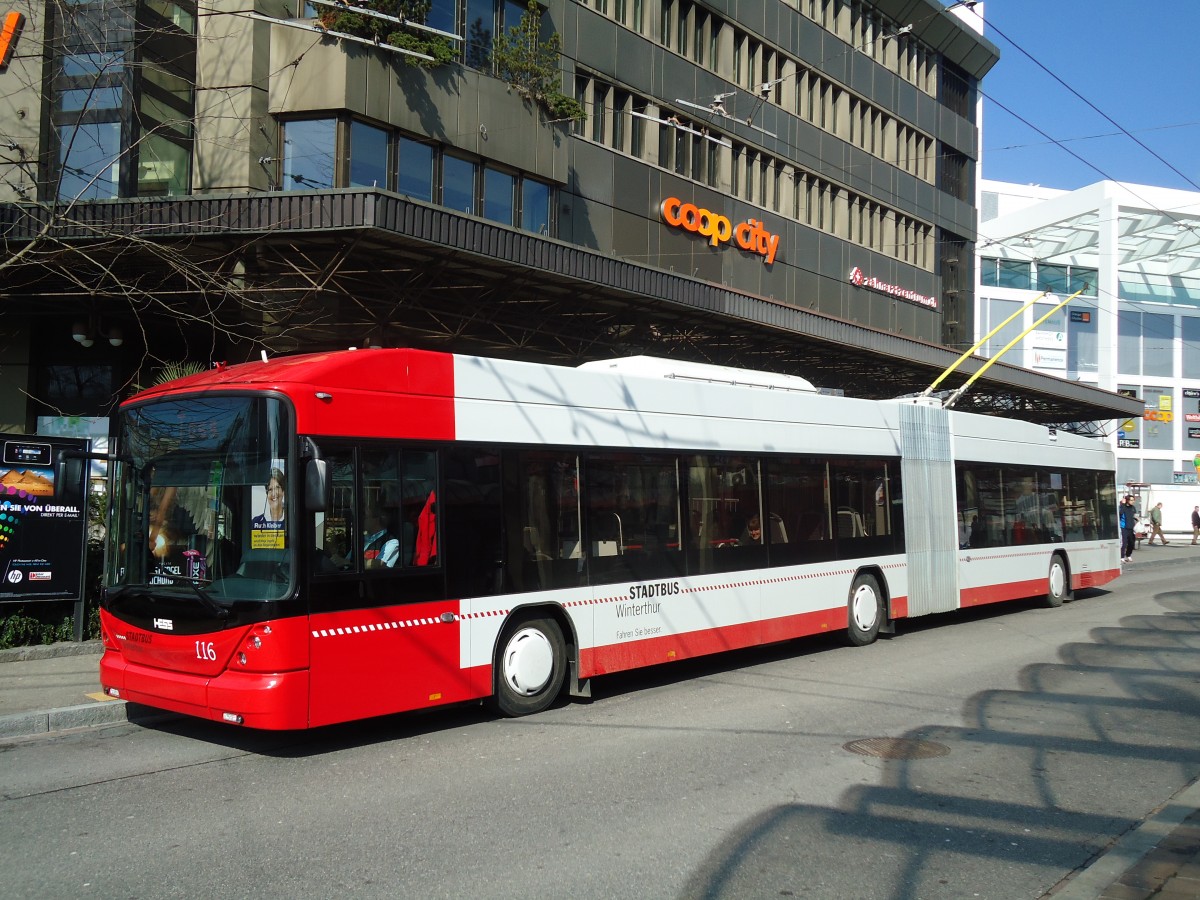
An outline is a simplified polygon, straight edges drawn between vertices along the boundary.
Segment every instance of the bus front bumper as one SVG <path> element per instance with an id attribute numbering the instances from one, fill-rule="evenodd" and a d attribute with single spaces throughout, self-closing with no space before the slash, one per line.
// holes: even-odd
<path id="1" fill-rule="evenodd" d="M 309 672 L 305 670 L 277 673 L 244 672 L 228 670 L 214 677 L 207 677 L 177 673 L 129 662 L 117 651 L 107 650 L 101 658 L 99 670 L 101 686 L 106 694 L 134 703 L 205 719 L 269 730 L 303 729 L 308 727 Z"/>

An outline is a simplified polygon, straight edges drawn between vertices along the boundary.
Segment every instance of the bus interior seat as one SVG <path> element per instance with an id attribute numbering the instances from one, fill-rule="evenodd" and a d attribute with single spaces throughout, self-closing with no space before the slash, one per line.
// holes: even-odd
<path id="1" fill-rule="evenodd" d="M 771 543 L 788 543 L 787 531 L 782 518 L 778 514 L 772 513 L 768 516 L 769 530 L 769 539 Z"/>
<path id="2" fill-rule="evenodd" d="M 523 531 L 523 545 L 527 560 L 547 561 L 552 558 L 545 550 L 541 540 L 540 531 L 536 526 L 524 526 Z"/>

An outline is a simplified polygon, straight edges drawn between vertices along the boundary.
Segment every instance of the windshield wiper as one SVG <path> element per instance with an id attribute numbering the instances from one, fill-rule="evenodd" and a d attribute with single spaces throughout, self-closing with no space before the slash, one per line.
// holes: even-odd
<path id="1" fill-rule="evenodd" d="M 161 577 L 170 578 L 174 582 L 181 580 L 194 590 L 196 595 L 213 614 L 223 619 L 229 617 L 229 610 L 218 603 L 206 592 L 201 588 L 197 580 L 180 574 L 156 572 L 154 577 Z"/>

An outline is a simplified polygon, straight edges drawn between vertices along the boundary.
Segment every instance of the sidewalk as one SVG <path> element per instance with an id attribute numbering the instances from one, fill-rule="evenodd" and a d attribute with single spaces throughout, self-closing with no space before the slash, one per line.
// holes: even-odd
<path id="1" fill-rule="evenodd" d="M 0 739 L 26 736 L 54 731 L 129 721 L 128 705 L 123 701 L 105 698 L 100 692 L 98 665 L 102 649 L 99 640 L 80 643 L 67 643 L 0 650 Z"/>
<path id="2" fill-rule="evenodd" d="M 129 721 L 147 721 L 171 715 L 102 696 L 98 680 L 98 664 L 102 649 L 99 641 L 0 650 L 0 740 Z M 1200 897 L 1200 780 L 1170 799 L 1160 810 L 1122 837 L 1084 869 L 1064 880 L 1046 895 L 1056 900 L 1195 900 Z M 1200 546 L 1191 546 L 1190 535 L 1168 535 L 1168 546 L 1141 544 L 1125 571 L 1148 565 L 1181 563 L 1193 558 L 1200 559 Z"/>

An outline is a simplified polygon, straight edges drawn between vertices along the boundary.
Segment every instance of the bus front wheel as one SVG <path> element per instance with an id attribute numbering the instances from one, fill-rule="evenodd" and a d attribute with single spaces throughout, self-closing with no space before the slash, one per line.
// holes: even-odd
<path id="1" fill-rule="evenodd" d="M 511 717 L 524 716 L 544 710 L 558 697 L 564 684 L 566 672 L 566 645 L 559 625 L 553 619 L 541 618 L 521 621 L 507 628 L 500 640 L 496 658 L 496 687 L 492 705 L 498 712 Z"/>
<path id="2" fill-rule="evenodd" d="M 1051 559 L 1048 575 L 1048 588 L 1044 599 L 1045 605 L 1052 608 L 1061 606 L 1070 593 L 1069 582 L 1069 575 L 1062 555 L 1056 554 Z"/>
<path id="3" fill-rule="evenodd" d="M 879 584 L 873 576 L 866 574 L 859 574 L 855 579 L 850 591 L 848 603 L 848 639 L 854 646 L 865 646 L 874 642 L 878 636 L 884 613 L 884 605 Z"/>

